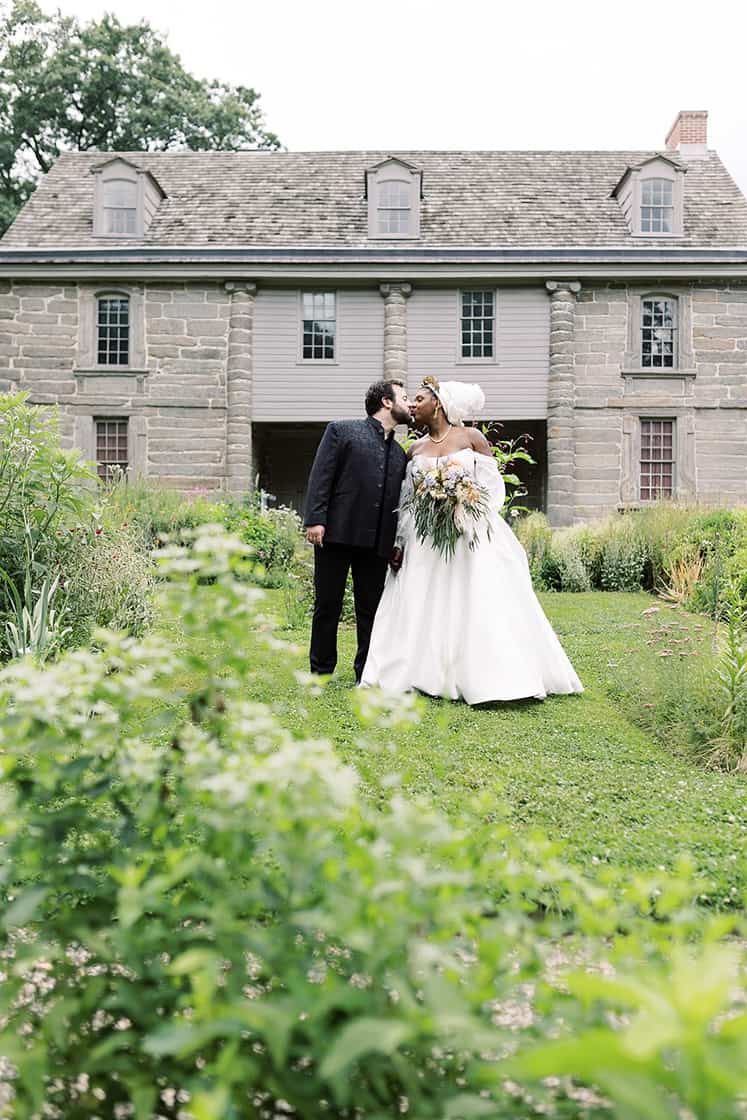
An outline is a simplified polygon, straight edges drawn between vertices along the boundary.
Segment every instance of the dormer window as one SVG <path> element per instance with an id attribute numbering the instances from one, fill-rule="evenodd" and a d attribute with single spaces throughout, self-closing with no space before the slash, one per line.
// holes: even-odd
<path id="1" fill-rule="evenodd" d="M 377 214 L 378 218 L 378 232 L 381 236 L 398 235 L 407 235 L 411 227 L 411 184 L 400 180 L 387 180 L 378 184 Z"/>
<path id="2" fill-rule="evenodd" d="M 646 178 L 641 181 L 641 233 L 664 233 L 669 234 L 673 233 L 674 216 L 673 193 L 673 183 L 671 179 L 657 178 Z"/>
<path id="3" fill-rule="evenodd" d="M 422 178 L 418 169 L 401 159 L 392 157 L 366 171 L 366 190 L 368 202 L 368 237 L 374 239 L 413 239 L 419 237 L 419 214 Z"/>
<path id="4" fill-rule="evenodd" d="M 104 234 L 109 235 L 137 236 L 137 183 L 121 179 L 110 179 L 102 183 L 103 193 Z"/>
<path id="5" fill-rule="evenodd" d="M 655 156 L 639 165 L 628 168 L 613 191 L 613 196 L 618 201 L 631 234 L 636 237 L 683 237 L 683 213 L 685 166 L 666 156 Z"/>
<path id="6" fill-rule="evenodd" d="M 159 184 L 151 174 L 121 157 L 115 157 L 92 169 L 95 179 L 93 229 L 94 236 L 113 238 L 143 238 L 154 214 L 165 195 Z"/>

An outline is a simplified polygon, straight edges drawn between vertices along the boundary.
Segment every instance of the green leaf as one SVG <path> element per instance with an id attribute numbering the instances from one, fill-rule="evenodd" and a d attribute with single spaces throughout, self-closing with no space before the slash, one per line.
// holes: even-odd
<path id="1" fill-rule="evenodd" d="M 399 1020 L 371 1018 L 360 1018 L 346 1025 L 338 1035 L 327 1054 L 321 1066 L 321 1075 L 325 1078 L 333 1078 L 366 1054 L 371 1053 L 392 1054 L 413 1032 L 409 1025 Z"/>
<path id="2" fill-rule="evenodd" d="M 496 1105 L 494 1101 L 471 1094 L 462 1094 L 450 1099 L 446 1104 L 444 1111 L 444 1120 L 466 1120 L 471 1117 L 482 1116 L 496 1116 Z"/>
<path id="3" fill-rule="evenodd" d="M 193 1025 L 188 1023 L 171 1023 L 147 1036 L 143 1044 L 143 1050 L 154 1057 L 161 1057 L 171 1055 L 186 1057 L 205 1046 L 217 1038 L 236 1033 L 236 1025 L 221 1019 L 209 1023 Z"/>
<path id="4" fill-rule="evenodd" d="M 3 915 L 2 920 L 3 927 L 7 930 L 21 927 L 31 920 L 47 893 L 46 888 L 34 888 L 25 892 L 10 905 Z"/>
<path id="5" fill-rule="evenodd" d="M 210 1091 L 196 1093 L 192 1098 L 189 1105 L 189 1112 L 197 1120 L 214 1120 L 218 1117 L 225 1116 L 228 1108 L 230 1099 L 228 1089 L 223 1086 Z"/>

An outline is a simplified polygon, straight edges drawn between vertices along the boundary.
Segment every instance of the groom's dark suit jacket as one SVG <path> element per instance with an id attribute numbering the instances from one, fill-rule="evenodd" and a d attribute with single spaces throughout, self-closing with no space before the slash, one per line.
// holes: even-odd
<path id="1" fill-rule="evenodd" d="M 394 545 L 400 489 L 406 469 L 406 455 L 392 434 L 388 439 L 381 424 L 369 416 L 363 420 L 336 421 L 329 424 L 319 445 L 309 479 L 304 514 L 304 525 L 325 525 L 325 542 L 375 549 L 380 556 L 389 559 Z"/>

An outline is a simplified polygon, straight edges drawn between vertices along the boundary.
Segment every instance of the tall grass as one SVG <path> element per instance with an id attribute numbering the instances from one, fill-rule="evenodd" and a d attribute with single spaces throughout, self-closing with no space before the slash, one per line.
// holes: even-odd
<path id="1" fill-rule="evenodd" d="M 595 589 L 614 591 L 648 590 L 663 593 L 666 598 L 718 618 L 727 586 L 737 584 L 743 602 L 747 605 L 747 510 L 711 510 L 663 504 L 642 510 L 609 517 L 597 523 L 552 531 L 544 514 L 534 513 L 515 524 L 515 531 L 526 549 L 533 578 L 539 587 L 568 591 Z"/>

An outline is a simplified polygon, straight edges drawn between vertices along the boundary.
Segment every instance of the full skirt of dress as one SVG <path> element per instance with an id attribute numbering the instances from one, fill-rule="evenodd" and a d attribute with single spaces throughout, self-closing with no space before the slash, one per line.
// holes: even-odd
<path id="1" fill-rule="evenodd" d="M 473 704 L 584 691 L 580 681 L 542 609 L 533 590 L 526 552 L 499 513 L 506 493 L 495 460 L 467 449 L 447 457 L 469 467 L 491 496 L 490 535 L 483 524 L 474 550 L 462 536 L 448 562 L 427 542 L 417 541 L 411 516 L 401 514 L 399 539 L 405 553 L 400 572 L 389 571 L 375 620 L 361 684 L 397 694 L 413 690 Z M 402 495 L 412 490 L 412 470 L 426 469 L 435 460 L 419 456 L 409 465 Z"/>

